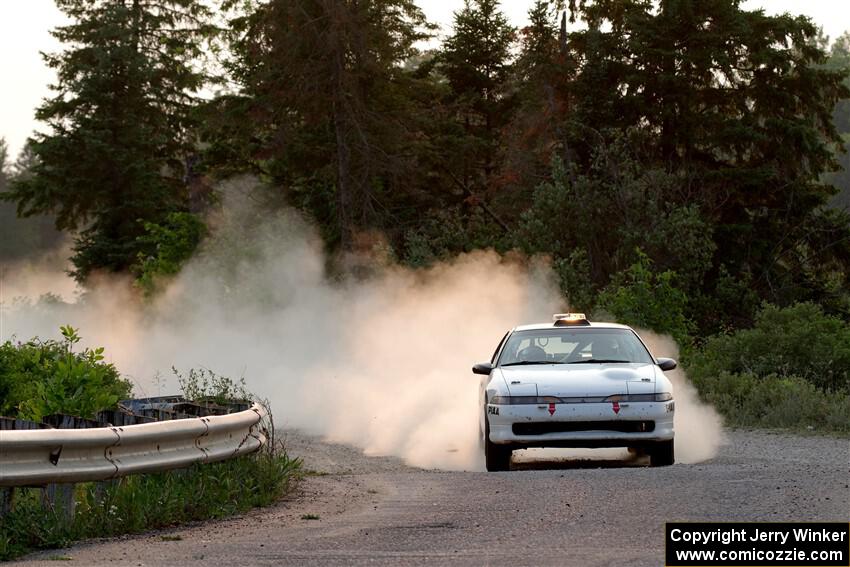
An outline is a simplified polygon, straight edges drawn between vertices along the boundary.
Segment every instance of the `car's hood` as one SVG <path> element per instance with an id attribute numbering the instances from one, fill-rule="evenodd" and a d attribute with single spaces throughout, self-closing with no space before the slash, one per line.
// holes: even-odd
<path id="1" fill-rule="evenodd" d="M 579 396 L 606 396 L 615 394 L 638 393 L 651 393 L 655 392 L 656 371 L 657 367 L 649 363 L 624 363 L 601 364 L 588 364 L 558 365 L 537 365 L 504 367 L 500 368 L 511 395 L 534 395 L 529 389 L 536 384 L 537 395 L 566 397 Z"/>

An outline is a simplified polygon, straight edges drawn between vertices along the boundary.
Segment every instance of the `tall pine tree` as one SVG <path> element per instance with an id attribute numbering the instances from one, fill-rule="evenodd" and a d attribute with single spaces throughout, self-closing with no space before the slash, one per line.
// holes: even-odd
<path id="1" fill-rule="evenodd" d="M 528 12 L 529 24 L 520 30 L 520 49 L 514 68 L 513 89 L 516 94 L 516 111 L 511 120 L 505 141 L 504 177 L 519 189 L 528 191 L 551 175 L 552 156 L 559 156 L 566 165 L 573 160 L 569 138 L 570 86 L 575 77 L 575 63 L 570 56 L 567 43 L 566 12 L 562 10 L 562 3 L 548 0 L 536 0 Z"/>
<path id="2" fill-rule="evenodd" d="M 238 96 L 221 98 L 215 105 L 242 119 L 241 124 L 223 123 L 213 135 L 231 134 L 237 147 L 247 141 L 247 151 L 229 153 L 228 159 L 240 158 L 283 188 L 290 199 L 310 211 L 323 226 L 331 243 L 349 249 L 359 229 L 380 226 L 398 193 L 406 191 L 417 169 L 410 148 L 416 140 L 414 103 L 415 77 L 402 63 L 419 53 L 414 44 L 428 36 L 429 28 L 421 11 L 412 0 L 269 0 L 254 5 L 249 13 L 234 20 L 231 46 L 234 56 L 229 68 L 242 89 Z"/>
<path id="3" fill-rule="evenodd" d="M 205 75 L 198 67 L 203 58 L 203 40 L 212 33 L 208 10 L 200 0 L 56 0 L 59 7 L 74 23 L 57 28 L 52 35 L 68 46 L 64 52 L 45 56 L 48 66 L 55 70 L 59 80 L 51 87 L 54 94 L 37 110 L 36 117 L 47 124 L 48 132 L 35 135 L 31 141 L 35 162 L 29 174 L 15 183 L 4 198 L 17 202 L 20 215 L 55 213 L 57 228 L 79 231 L 72 260 L 77 280 L 84 280 L 95 270 L 122 271 L 131 267 L 143 247 L 137 238 L 144 234 L 144 222 L 160 222 L 168 212 L 184 209 L 187 199 L 184 180 L 186 159 L 192 148 L 194 94 L 205 84 Z"/>
<path id="4" fill-rule="evenodd" d="M 463 182 L 468 187 L 486 187 L 496 171 L 501 139 L 501 129 L 509 122 L 513 100 L 509 90 L 513 59 L 511 51 L 515 37 L 515 31 L 501 11 L 498 0 L 465 0 L 464 8 L 455 13 L 452 32 L 445 41 L 440 54 L 440 69 L 447 79 L 452 91 L 452 100 L 467 137 L 464 145 L 466 167 L 463 173 Z"/>

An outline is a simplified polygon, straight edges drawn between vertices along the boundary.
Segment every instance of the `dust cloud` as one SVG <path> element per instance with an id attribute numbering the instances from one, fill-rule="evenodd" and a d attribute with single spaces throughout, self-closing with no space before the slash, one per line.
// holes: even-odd
<path id="1" fill-rule="evenodd" d="M 725 439 L 722 418 L 713 407 L 700 400 L 696 389 L 687 378 L 686 373 L 680 368 L 665 373 L 673 384 L 676 409 L 674 420 L 675 436 L 675 454 L 677 463 L 695 463 L 704 461 L 716 456 Z M 678 346 L 672 337 L 638 329 L 638 333 L 650 349 L 654 356 L 678 359 Z"/>
<path id="2" fill-rule="evenodd" d="M 67 298 L 74 288 L 54 270 L 35 271 L 26 279 L 6 269 L 6 285 L 0 296 L 0 339 L 57 338 L 59 324 L 78 327 L 86 345 L 104 345 L 109 360 L 134 382 L 134 394 L 139 397 L 173 393 L 179 389 L 170 369 L 206 368 L 236 378 L 244 376 L 250 390 L 271 401 L 278 426 L 297 428 L 364 449 L 367 454 L 399 456 L 411 465 L 456 470 L 482 470 L 483 460 L 479 446 L 479 377 L 469 371 L 474 362 L 488 360 L 504 331 L 518 324 L 544 320 L 565 307 L 545 262 L 497 255 L 494 251 L 476 251 L 426 269 L 406 269 L 395 264 L 378 238 L 355 264 L 370 266 L 367 274 L 341 276 L 328 274 L 326 256 L 317 230 L 291 210 L 274 211 L 255 201 L 256 189 L 242 179 L 222 188 L 226 206 L 209 221 L 214 233 L 200 252 L 153 302 L 143 302 L 127 278 L 95 278 L 88 291 L 71 302 L 22 302 L 13 300 L 13 294 L 35 296 L 46 291 L 50 282 Z M 676 454 L 687 462 L 709 457 L 717 442 L 712 429 L 716 414 L 686 399 L 694 392 L 682 381 L 676 417 L 693 410 L 695 417 L 685 415 Z"/>
<path id="3" fill-rule="evenodd" d="M 26 298 L 37 298 L 47 294 L 53 294 L 56 299 L 72 300 L 80 290 L 74 280 L 67 275 L 70 265 L 68 259 L 72 253 L 70 238 L 52 249 L 32 259 L 4 263 L 0 264 L 0 292 L 4 297 L 13 299 L 17 298 L 22 301 Z"/>
<path id="4" fill-rule="evenodd" d="M 128 281 L 111 278 L 95 279 L 90 290 L 74 303 L 4 306 L 2 340 L 35 336 L 57 338 L 59 324 L 78 326 L 85 345 L 105 345 L 108 358 L 135 383 L 134 394 L 141 396 L 171 393 L 178 389 L 170 370 L 205 367 L 232 377 L 244 376 L 250 390 L 271 401 L 278 425 L 298 428 L 362 448 L 366 453 L 397 455 L 414 465 L 450 469 L 482 469 L 478 439 L 478 376 L 471 374 L 472 363 L 487 360 L 504 332 L 516 324 L 545 319 L 563 307 L 547 270 L 526 259 L 503 257 L 489 250 L 470 253 L 428 269 L 402 269 L 380 254 L 386 248 L 377 241 L 370 274 L 329 278 L 322 242 L 313 227 L 289 210 L 273 214 L 239 190 L 231 190 L 224 211 L 211 221 L 215 235 L 152 305 L 142 303 Z"/>

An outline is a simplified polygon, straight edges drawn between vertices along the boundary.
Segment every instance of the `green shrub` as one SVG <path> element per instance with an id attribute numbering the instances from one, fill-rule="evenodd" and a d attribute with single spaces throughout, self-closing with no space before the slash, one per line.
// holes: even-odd
<path id="1" fill-rule="evenodd" d="M 25 343 L 6 342 L 0 346 L 0 415 L 13 416 L 39 422 L 46 414 L 63 413 L 92 419 L 98 411 L 114 407 L 119 400 L 130 396 L 132 384 L 121 378 L 115 366 L 104 362 L 103 348 L 85 349 L 80 352 L 74 352 L 73 347 L 81 340 L 76 330 L 69 326 L 61 327 L 63 341 L 33 339 Z"/>
<path id="2" fill-rule="evenodd" d="M 703 399 L 712 404 L 724 415 L 730 425 L 777 428 L 811 428 L 816 430 L 846 433 L 850 431 L 850 325 L 834 317 L 824 314 L 820 307 L 808 302 L 785 308 L 765 304 L 757 314 L 754 328 L 709 338 L 699 349 L 691 349 L 681 360 Z"/>
<path id="3" fill-rule="evenodd" d="M 754 328 L 711 338 L 687 360 L 689 375 L 695 379 L 705 379 L 725 373 L 732 375 L 750 374 L 760 379 L 770 376 L 787 377 L 798 377 L 825 391 L 850 393 L 850 324 L 824 313 L 820 306 L 809 303 L 801 303 L 784 309 L 766 303 L 757 315 Z"/>
<path id="4" fill-rule="evenodd" d="M 809 428 L 821 431 L 845 433 L 850 432 L 850 395 L 843 394 L 825 393 L 807 380 L 797 376 L 781 376 L 774 374 L 760 376 L 750 373 L 730 373 L 724 371 L 718 374 L 691 374 L 691 378 L 704 400 L 712 404 L 726 419 L 727 424 L 735 426 L 800 429 Z"/>
<path id="5" fill-rule="evenodd" d="M 172 371 L 178 381 L 183 397 L 189 400 L 198 401 L 206 400 L 221 404 L 225 404 L 230 401 L 243 400 L 253 400 L 252 394 L 248 391 L 244 378 L 241 378 L 237 381 L 225 376 L 220 375 L 208 369 L 198 369 L 190 368 L 185 374 L 172 366 Z"/>
<path id="6" fill-rule="evenodd" d="M 191 213 L 173 212 L 168 215 L 162 224 L 150 222 L 144 223 L 145 235 L 136 239 L 145 252 L 139 252 L 137 262 L 131 269 L 137 276 L 136 284 L 148 295 L 155 291 L 159 279 L 177 274 L 182 266 L 192 255 L 207 232 L 207 227 L 199 217 Z"/>
<path id="7" fill-rule="evenodd" d="M 599 295 L 597 305 L 600 309 L 611 313 L 618 321 L 657 332 L 670 334 L 681 344 L 687 343 L 692 324 L 684 315 L 687 304 L 687 295 L 673 284 L 677 275 L 670 270 L 659 272 L 653 269 L 651 259 L 638 249 L 638 260 L 626 270 L 615 275 L 611 282 Z"/>

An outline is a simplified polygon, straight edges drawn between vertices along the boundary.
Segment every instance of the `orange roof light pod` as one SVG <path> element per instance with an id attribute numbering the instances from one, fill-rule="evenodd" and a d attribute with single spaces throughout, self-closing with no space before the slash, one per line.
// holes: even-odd
<path id="1" fill-rule="evenodd" d="M 584 313 L 563 313 L 553 315 L 554 326 L 589 326 L 590 324 Z"/>

